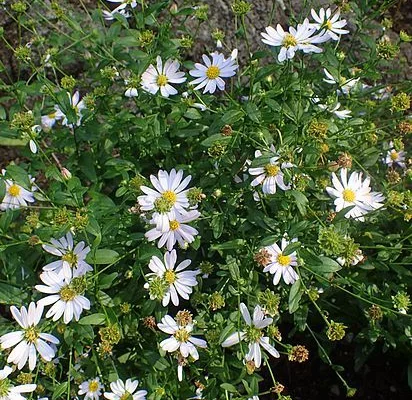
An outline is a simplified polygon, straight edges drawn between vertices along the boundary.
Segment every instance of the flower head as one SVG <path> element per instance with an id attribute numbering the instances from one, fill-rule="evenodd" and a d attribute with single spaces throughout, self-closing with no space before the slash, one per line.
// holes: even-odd
<path id="1" fill-rule="evenodd" d="M 82 112 L 86 107 L 86 106 L 83 100 L 80 100 L 80 95 L 78 91 L 77 91 L 72 95 L 74 96 L 70 96 L 70 93 L 67 93 L 69 100 L 69 104 L 77 118 L 77 120 L 75 124 L 76 126 L 80 126 L 82 118 Z M 62 123 L 63 127 L 64 126 L 74 127 L 74 124 L 70 124 L 68 121 L 67 115 L 60 109 L 59 105 L 55 105 L 56 115 L 58 115 L 63 118 Z"/>
<path id="2" fill-rule="evenodd" d="M 32 392 L 36 389 L 37 385 L 35 384 L 26 384 L 17 386 L 13 386 L 8 378 L 8 377 L 13 371 L 11 367 L 5 366 L 0 372 L 0 400 L 23 400 L 26 398 L 21 395 L 23 393 L 28 393 Z"/>
<path id="3" fill-rule="evenodd" d="M 347 207 L 354 207 L 345 214 L 345 218 L 353 218 L 364 222 L 364 215 L 373 210 L 380 209 L 383 205 L 381 202 L 385 200 L 382 194 L 378 192 L 371 192 L 369 176 L 362 182 L 362 173 L 352 172 L 348 181 L 346 168 L 342 168 L 340 174 L 341 180 L 339 180 L 335 173 L 332 173 L 332 182 L 334 187 L 327 187 L 326 190 L 331 197 L 335 199 L 334 203 L 336 207 L 335 211 L 338 212 Z"/>
<path id="4" fill-rule="evenodd" d="M 308 19 L 305 19 L 303 24 L 298 24 L 296 29 L 293 27 L 289 27 L 289 32 L 284 31 L 281 25 L 277 24 L 276 29 L 270 26 L 265 28 L 267 33 L 263 32 L 261 34 L 263 38 L 262 41 L 270 46 L 281 47 L 278 57 L 278 61 L 282 62 L 288 59 L 292 59 L 297 51 L 300 50 L 306 53 L 311 53 L 313 52 L 318 53 L 322 52 L 322 49 L 314 45 L 320 43 L 321 43 L 329 39 L 322 34 L 314 35 L 317 29 L 311 25 Z"/>
<path id="5" fill-rule="evenodd" d="M 280 357 L 279 353 L 269 342 L 269 337 L 264 336 L 264 329 L 273 323 L 273 318 L 266 318 L 259 304 L 255 307 L 252 320 L 249 311 L 244 303 L 240 303 L 240 311 L 247 326 L 241 331 L 235 332 L 228 337 L 222 344 L 222 347 L 230 347 L 242 341 L 246 341 L 249 347 L 249 351 L 245 357 L 245 361 L 253 361 L 258 369 L 261 365 L 261 347 L 273 356 L 277 358 Z"/>
<path id="6" fill-rule="evenodd" d="M 160 89 L 161 96 L 165 97 L 179 93 L 170 83 L 178 84 L 186 81 L 185 73 L 178 71 L 180 65 L 178 61 L 170 59 L 165 62 L 164 66 L 160 56 L 158 56 L 156 60 L 156 66 L 150 65 L 142 75 L 142 81 L 141 83 L 143 90 L 155 95 Z"/>
<path id="7" fill-rule="evenodd" d="M 176 250 L 172 250 L 171 252 L 167 252 L 164 256 L 164 262 L 154 255 L 150 260 L 149 267 L 153 273 L 148 275 L 149 278 L 155 276 L 160 278 L 166 282 L 168 288 L 163 297 L 162 302 L 162 306 L 167 306 L 171 300 L 175 306 L 179 306 L 179 296 L 188 301 L 189 296 L 192 292 L 192 288 L 198 284 L 196 278 L 196 277 L 200 272 L 200 270 L 190 271 L 184 271 L 190 264 L 192 260 L 184 260 L 175 268 L 177 257 Z"/>
<path id="8" fill-rule="evenodd" d="M 177 321 L 167 314 L 162 319 L 160 323 L 158 323 L 158 328 L 171 336 L 160 343 L 160 347 L 165 351 L 173 353 L 173 352 L 177 352 L 180 359 L 178 371 L 179 371 L 179 380 L 181 380 L 182 374 L 182 368 L 186 363 L 188 357 L 191 356 L 194 361 L 199 360 L 199 354 L 196 347 L 206 348 L 207 344 L 205 340 L 192 336 L 192 331 L 194 326 L 191 320 L 184 323 L 181 321 Z"/>
<path id="9" fill-rule="evenodd" d="M 340 39 L 340 35 L 349 33 L 349 31 L 341 28 L 347 25 L 346 19 L 339 20 L 340 14 L 339 9 L 332 17 L 332 12 L 329 7 L 326 11 L 322 8 L 321 8 L 318 15 L 314 9 L 311 9 L 311 14 L 313 18 L 316 22 L 311 24 L 313 26 L 318 30 L 324 30 L 327 37 L 331 39 L 336 41 Z"/>
<path id="10" fill-rule="evenodd" d="M 99 378 L 97 376 L 96 378 L 85 381 L 79 385 L 79 389 L 78 394 L 81 395 L 85 394 L 84 400 L 97 400 L 101 396 L 101 392 L 104 387 L 100 382 Z"/>
<path id="11" fill-rule="evenodd" d="M 262 189 L 263 193 L 268 194 L 275 194 L 277 186 L 284 191 L 292 189 L 291 188 L 290 184 L 286 185 L 284 181 L 284 174 L 281 169 L 290 168 L 294 166 L 290 163 L 279 163 L 279 156 L 273 156 L 266 165 L 261 167 L 249 168 L 249 173 L 252 175 L 257 176 L 251 183 L 252 187 L 262 184 Z"/>
<path id="12" fill-rule="evenodd" d="M 52 238 L 50 244 L 45 244 L 42 246 L 45 251 L 56 256 L 61 257 L 61 260 L 55 261 L 44 266 L 43 271 L 53 271 L 65 278 L 70 279 L 73 277 L 81 276 L 94 269 L 84 260 L 90 251 L 90 247 L 85 245 L 83 241 L 80 242 L 74 247 L 73 237 L 70 231 L 66 235 L 57 240 Z"/>
<path id="13" fill-rule="evenodd" d="M 120 378 L 114 382 L 110 383 L 110 388 L 112 392 L 105 392 L 104 397 L 110 400 L 146 400 L 147 390 L 140 390 L 136 391 L 137 387 L 139 383 L 138 380 L 127 379 L 124 383 Z"/>
<path id="14" fill-rule="evenodd" d="M 140 189 L 146 194 L 138 197 L 138 201 L 142 211 L 148 211 L 155 210 L 152 218 L 156 224 L 156 229 L 162 232 L 169 231 L 169 222 L 174 219 L 176 213 L 184 213 L 189 206 L 189 201 L 187 197 L 189 189 L 186 189 L 191 179 L 190 175 L 183 179 L 183 171 L 172 169 L 169 174 L 167 171 L 160 170 L 157 177 L 153 175 L 150 176 L 150 180 L 155 189 L 154 190 L 146 186 L 141 186 Z"/>
<path id="15" fill-rule="evenodd" d="M 16 346 L 8 356 L 7 361 L 15 364 L 21 370 L 28 361 L 30 371 L 34 370 L 37 362 L 37 352 L 46 361 L 51 361 L 55 355 L 55 350 L 47 342 L 55 344 L 59 344 L 59 340 L 53 335 L 41 332 L 37 327 L 41 319 L 43 312 L 43 305 L 39 304 L 36 308 L 35 302 L 31 302 L 27 310 L 23 305 L 19 311 L 15 306 L 11 306 L 10 310 L 14 318 L 23 330 L 16 331 L 0 336 L 1 349 L 7 349 Z M 2 399 L 1 393 L 0 398 Z"/>
<path id="16" fill-rule="evenodd" d="M 36 190 L 33 185 L 34 179 L 29 176 L 30 182 L 32 185 L 31 191 L 24 188 L 16 183 L 11 179 L 3 178 L 6 187 L 6 191 L 1 203 L 0 204 L 0 210 L 4 211 L 8 209 L 17 209 L 21 207 L 27 207 L 29 202 L 30 203 L 35 201 L 32 191 Z M 2 175 L 5 176 L 7 170 L 2 170 Z"/>
<path id="17" fill-rule="evenodd" d="M 196 210 L 192 210 L 182 214 L 176 213 L 169 223 L 168 229 L 165 231 L 158 230 L 156 227 L 148 231 L 145 235 L 148 240 L 151 241 L 159 239 L 158 246 L 160 248 L 165 245 L 168 251 L 171 251 L 176 243 L 177 241 L 181 247 L 184 248 L 195 240 L 195 236 L 199 233 L 196 229 L 186 224 L 187 222 L 191 222 L 198 218 L 201 214 Z M 156 221 L 154 218 L 151 223 L 156 225 Z"/>
<path id="18" fill-rule="evenodd" d="M 402 168 L 406 168 L 405 160 L 405 156 L 406 154 L 403 150 L 397 151 L 394 147 L 394 143 L 391 141 L 389 144 L 390 150 L 388 150 L 387 154 L 384 160 L 384 161 L 388 166 L 392 167 L 395 165 L 397 165 Z"/>
<path id="19" fill-rule="evenodd" d="M 204 64 L 196 63 L 195 62 L 194 69 L 189 71 L 190 75 L 197 78 L 190 82 L 191 85 L 197 85 L 194 89 L 196 90 L 204 88 L 203 94 L 208 92 L 212 94 L 216 91 L 216 87 L 220 90 L 224 90 L 225 86 L 225 81 L 221 78 L 226 78 L 234 76 L 238 67 L 235 60 L 231 57 L 226 60 L 223 54 L 215 52 L 210 55 L 210 57 L 203 55 L 202 57 Z"/>
<path id="20" fill-rule="evenodd" d="M 298 275 L 295 271 L 293 267 L 298 266 L 296 252 L 292 252 L 291 254 L 284 254 L 285 250 L 289 243 L 285 238 L 282 238 L 280 248 L 276 243 L 264 248 L 269 252 L 271 256 L 271 261 L 267 264 L 263 270 L 263 272 L 269 272 L 274 275 L 273 278 L 273 284 L 276 285 L 280 282 L 282 276 L 284 281 L 287 284 L 292 284 L 299 279 Z M 292 239 L 291 243 L 297 241 L 297 239 Z"/>
<path id="21" fill-rule="evenodd" d="M 45 285 L 36 285 L 35 288 L 40 292 L 50 294 L 38 301 L 41 306 L 54 304 L 48 311 L 45 318 L 53 317 L 53 321 L 56 321 L 63 316 L 63 320 L 66 325 L 74 318 L 77 322 L 79 319 L 83 309 L 90 310 L 90 301 L 84 296 L 82 294 L 84 290 L 84 284 L 81 277 L 77 277 L 70 279 L 65 278 L 52 271 L 40 273 L 40 278 Z"/>

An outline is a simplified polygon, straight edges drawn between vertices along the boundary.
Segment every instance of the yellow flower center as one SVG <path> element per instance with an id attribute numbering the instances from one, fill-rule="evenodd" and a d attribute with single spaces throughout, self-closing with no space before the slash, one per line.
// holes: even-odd
<path id="1" fill-rule="evenodd" d="M 348 202 L 354 202 L 356 196 L 354 191 L 350 189 L 344 189 L 343 192 L 343 199 Z"/>
<path id="2" fill-rule="evenodd" d="M 287 33 L 284 38 L 282 43 L 283 45 L 283 47 L 290 48 L 288 47 L 293 47 L 297 45 L 297 41 L 295 37 L 291 34 Z"/>
<path id="3" fill-rule="evenodd" d="M 38 331 L 35 327 L 31 326 L 25 330 L 24 337 L 25 340 L 30 343 L 34 343 L 39 337 L 39 333 Z"/>
<path id="4" fill-rule="evenodd" d="M 277 175 L 280 169 L 277 165 L 267 164 L 264 168 L 267 175 L 272 177 Z"/>
<path id="5" fill-rule="evenodd" d="M 173 205 L 176 203 L 177 199 L 177 195 L 173 191 L 169 190 L 166 191 L 162 193 L 162 198 Z"/>
<path id="6" fill-rule="evenodd" d="M 165 280 L 169 285 L 174 283 L 176 280 L 176 274 L 175 272 L 171 270 L 167 270 L 164 275 L 164 278 Z"/>
<path id="7" fill-rule="evenodd" d="M 54 119 L 56 115 L 56 112 L 51 112 L 53 113 L 48 114 L 48 116 L 50 119 Z"/>
<path id="8" fill-rule="evenodd" d="M 65 302 L 67 302 L 73 300 L 77 295 L 76 291 L 73 289 L 68 285 L 63 287 L 62 287 L 59 292 L 60 298 Z"/>
<path id="9" fill-rule="evenodd" d="M 190 337 L 190 333 L 185 329 L 178 329 L 174 334 L 174 336 L 178 342 L 187 342 Z"/>
<path id="10" fill-rule="evenodd" d="M 216 65 L 212 65 L 207 69 L 206 74 L 207 78 L 211 79 L 215 79 L 220 75 L 220 71 L 219 67 L 215 66 Z"/>
<path id="11" fill-rule="evenodd" d="M 328 30 L 332 30 L 333 26 L 331 21 L 329 20 L 328 20 L 324 23 L 324 27 Z"/>
<path id="12" fill-rule="evenodd" d="M 180 225 L 178 221 L 174 220 L 173 220 L 169 222 L 170 230 L 174 231 L 178 229 Z"/>
<path id="13" fill-rule="evenodd" d="M 128 392 L 127 391 L 122 395 L 121 395 L 119 400 L 133 400 L 133 399 L 132 395 Z"/>
<path id="14" fill-rule="evenodd" d="M 291 257 L 288 255 L 283 255 L 281 252 L 277 257 L 277 261 L 281 266 L 285 267 L 290 265 L 291 261 Z"/>
<path id="15" fill-rule="evenodd" d="M 62 256 L 62 260 L 67 262 L 72 266 L 76 265 L 78 260 L 77 259 L 77 255 L 72 251 L 68 251 L 67 253 Z"/>
<path id="16" fill-rule="evenodd" d="M 392 151 L 390 155 L 390 158 L 394 161 L 398 159 L 399 157 L 399 156 L 398 152 L 394 151 Z"/>
<path id="17" fill-rule="evenodd" d="M 15 184 L 14 184 L 10 186 L 8 190 L 9 195 L 16 197 L 20 195 L 21 190 L 19 186 Z"/>
<path id="18" fill-rule="evenodd" d="M 89 391 L 91 392 L 95 392 L 97 391 L 99 387 L 99 383 L 96 381 L 91 381 L 89 384 Z"/>
<path id="19" fill-rule="evenodd" d="M 157 80 L 157 84 L 160 88 L 160 86 L 165 86 L 167 84 L 168 80 L 167 76 L 163 74 L 159 74 L 161 75 L 158 75 Z"/>

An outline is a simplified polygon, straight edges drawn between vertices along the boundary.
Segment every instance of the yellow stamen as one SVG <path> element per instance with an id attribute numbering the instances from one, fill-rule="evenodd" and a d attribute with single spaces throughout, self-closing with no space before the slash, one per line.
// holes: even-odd
<path id="1" fill-rule="evenodd" d="M 157 80 L 157 84 L 160 88 L 160 86 L 165 86 L 167 84 L 168 80 L 167 76 L 163 74 L 159 74 L 161 75 L 158 75 Z"/>
<path id="2" fill-rule="evenodd" d="M 66 286 L 65 286 L 60 289 L 59 294 L 61 298 L 64 302 L 67 302 L 73 300 L 77 295 L 76 291 L 73 289 L 69 287 L 69 285 L 68 285 Z"/>
<path id="3" fill-rule="evenodd" d="M 78 260 L 77 259 L 77 255 L 72 251 L 68 251 L 67 253 L 62 256 L 62 260 L 67 262 L 72 266 L 76 265 Z"/>
<path id="4" fill-rule="evenodd" d="M 163 198 L 173 205 L 177 200 L 177 196 L 173 191 L 169 190 L 166 191 L 162 193 L 162 195 Z"/>
<path id="5" fill-rule="evenodd" d="M 278 174 L 280 169 L 277 165 L 267 164 L 264 168 L 266 172 L 267 175 L 272 177 L 277 175 Z"/>
<path id="6" fill-rule="evenodd" d="M 99 383 L 97 381 L 93 381 L 89 383 L 89 392 L 95 392 L 97 391 L 99 387 Z"/>
<path id="7" fill-rule="evenodd" d="M 284 255 L 281 253 L 277 256 L 277 260 L 280 265 L 284 267 L 289 266 L 291 262 L 291 257 L 288 255 Z"/>
<path id="8" fill-rule="evenodd" d="M 169 222 L 170 230 L 174 231 L 178 229 L 180 225 L 178 221 L 174 220 L 173 220 Z"/>
<path id="9" fill-rule="evenodd" d="M 207 78 L 211 79 L 215 79 L 220 76 L 220 71 L 219 67 L 215 66 L 216 65 L 212 65 L 207 69 L 206 74 Z"/>
<path id="10" fill-rule="evenodd" d="M 16 197 L 20 195 L 21 189 L 18 185 L 14 184 L 9 187 L 8 192 L 11 196 Z"/>
<path id="11" fill-rule="evenodd" d="M 343 192 L 343 199 L 348 202 L 354 202 L 356 197 L 356 195 L 354 191 L 350 189 L 344 189 Z"/>
<path id="12" fill-rule="evenodd" d="M 174 333 L 174 337 L 175 337 L 177 341 L 182 342 L 187 342 L 190 337 L 190 333 L 185 329 L 179 329 Z"/>
<path id="13" fill-rule="evenodd" d="M 290 48 L 288 47 L 293 47 L 297 45 L 297 41 L 295 37 L 291 34 L 287 33 L 284 38 L 282 43 L 283 45 L 283 47 Z"/>
<path id="14" fill-rule="evenodd" d="M 164 277 L 165 281 L 169 284 L 173 284 L 176 280 L 176 274 L 175 272 L 171 270 L 167 270 L 164 275 Z"/>
<path id="15" fill-rule="evenodd" d="M 24 338 L 27 342 L 32 343 L 34 343 L 39 337 L 39 333 L 37 329 L 35 327 L 31 326 L 25 330 Z"/>
<path id="16" fill-rule="evenodd" d="M 399 157 L 399 156 L 398 152 L 394 151 L 393 150 L 390 154 L 390 158 L 394 161 L 396 161 Z"/>
<path id="17" fill-rule="evenodd" d="M 328 20 L 324 23 L 324 27 L 328 30 L 332 30 L 333 26 L 332 27 L 332 22 L 329 20 Z"/>

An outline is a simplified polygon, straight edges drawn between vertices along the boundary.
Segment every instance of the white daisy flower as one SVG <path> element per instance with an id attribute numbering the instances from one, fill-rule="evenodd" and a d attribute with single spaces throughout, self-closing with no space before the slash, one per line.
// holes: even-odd
<path id="1" fill-rule="evenodd" d="M 328 105 L 320 103 L 320 98 L 316 97 L 312 99 L 312 100 L 317 106 L 323 110 L 327 111 L 334 114 L 336 116 L 340 119 L 352 118 L 351 117 L 351 112 L 352 111 L 343 109 L 344 110 L 340 110 L 341 104 L 342 103 L 338 102 L 333 106 Z"/>
<path id="2" fill-rule="evenodd" d="M 55 350 L 47 342 L 54 344 L 59 344 L 59 340 L 54 336 L 50 334 L 41 332 L 37 327 L 41 319 L 44 309 L 42 305 L 36 305 L 32 301 L 27 309 L 23 306 L 19 311 L 15 306 L 11 306 L 10 310 L 14 318 L 20 326 L 22 330 L 5 334 L 0 337 L 1 349 L 7 349 L 16 346 L 8 356 L 7 361 L 16 364 L 18 369 L 22 369 L 27 362 L 31 371 L 35 369 L 37 361 L 37 352 L 47 362 L 51 361 L 55 355 Z"/>
<path id="3" fill-rule="evenodd" d="M 110 383 L 110 388 L 112 392 L 105 392 L 104 397 L 110 400 L 146 400 L 147 390 L 139 390 L 136 392 L 139 382 L 138 380 L 127 379 L 125 383 L 119 378 L 117 381 Z"/>
<path id="4" fill-rule="evenodd" d="M 29 202 L 30 203 L 35 201 L 33 193 L 30 192 L 35 190 L 33 183 L 35 179 L 29 176 L 30 182 L 32 185 L 31 191 L 24 188 L 16 183 L 11 179 L 3 178 L 6 188 L 5 194 L 0 205 L 0 210 L 4 211 L 8 209 L 17 209 L 23 207 L 27 207 Z M 6 174 L 6 170 L 2 169 L 2 175 L 5 176 Z"/>
<path id="5" fill-rule="evenodd" d="M 137 5 L 137 1 L 135 0 L 106 0 L 113 3 L 120 3 L 120 6 L 116 7 L 118 8 L 122 7 L 123 8 L 127 7 L 128 5 L 132 8 L 135 8 Z"/>
<path id="6" fill-rule="evenodd" d="M 129 87 L 131 88 L 128 88 L 125 92 L 125 96 L 128 97 L 137 97 L 138 95 L 138 93 L 137 88 Z"/>
<path id="7" fill-rule="evenodd" d="M 66 235 L 57 240 L 55 239 L 51 239 L 50 244 L 43 244 L 42 247 L 45 251 L 56 256 L 61 257 L 61 260 L 55 261 L 44 266 L 43 271 L 53 271 L 64 278 L 69 279 L 83 275 L 90 271 L 94 270 L 85 260 L 90 251 L 90 247 L 85 245 L 84 241 L 79 242 L 76 246 L 74 246 L 73 237 L 70 231 Z"/>
<path id="8" fill-rule="evenodd" d="M 222 347 L 230 347 L 242 341 L 248 342 L 249 350 L 245 357 L 246 361 L 253 361 L 258 369 L 261 365 L 261 347 L 273 356 L 277 358 L 280 357 L 278 352 L 269 342 L 269 337 L 265 336 L 263 330 L 265 328 L 273 323 L 273 318 L 266 318 L 259 304 L 255 307 L 252 320 L 249 312 L 245 304 L 241 302 L 240 307 L 241 313 L 246 325 L 245 329 L 241 331 L 232 333 L 222 344 Z"/>
<path id="9" fill-rule="evenodd" d="M 118 14 L 119 14 L 125 17 L 125 18 L 129 18 L 131 15 L 125 8 L 126 5 L 123 5 L 123 4 L 111 11 L 104 10 L 102 11 L 104 19 L 107 21 L 111 21 L 115 19 L 115 15 Z M 109 1 L 111 0 L 107 0 Z"/>
<path id="10" fill-rule="evenodd" d="M 48 311 L 45 318 L 49 318 L 53 317 L 53 321 L 57 321 L 62 315 L 65 324 L 68 324 L 73 318 L 78 321 L 83 310 L 83 309 L 90 310 L 90 302 L 86 297 L 79 293 L 78 282 L 80 278 L 66 279 L 52 271 L 40 273 L 40 278 L 45 285 L 36 285 L 35 288 L 40 292 L 49 294 L 49 296 L 45 297 L 38 301 L 38 304 L 45 305 L 53 305 Z"/>
<path id="11" fill-rule="evenodd" d="M 167 252 L 164 256 L 164 263 L 156 256 L 152 256 L 149 265 L 150 270 L 154 272 L 146 276 L 151 277 L 156 276 L 166 281 L 168 285 L 168 288 L 162 300 L 162 305 L 167 306 L 171 300 L 175 306 L 179 306 L 179 296 L 188 301 L 189 296 L 192 292 L 192 288 L 198 284 L 196 277 L 202 271 L 198 270 L 182 271 L 185 269 L 191 264 L 191 260 L 184 260 L 175 268 L 177 257 L 176 250 L 172 250 L 171 252 Z"/>
<path id="12" fill-rule="evenodd" d="M 275 156 L 270 159 L 268 164 L 262 167 L 249 168 L 249 174 L 257 177 L 250 183 L 254 187 L 262 184 L 262 189 L 263 193 L 268 194 L 275 194 L 277 185 L 281 189 L 285 191 L 291 189 L 290 184 L 286 185 L 284 181 L 284 175 L 281 169 L 290 168 L 294 165 L 290 163 L 284 163 L 280 164 L 278 161 L 280 157 L 279 156 Z"/>
<path id="13" fill-rule="evenodd" d="M 138 201 L 142 211 L 155 211 L 152 218 L 156 223 L 156 229 L 164 232 L 169 230 L 169 224 L 170 220 L 174 219 L 175 215 L 174 211 L 180 213 L 184 213 L 189 206 L 189 202 L 187 197 L 188 189 L 186 189 L 191 179 L 190 175 L 183 179 L 183 171 L 172 169 L 169 173 L 160 169 L 157 177 L 151 174 L 150 180 L 156 191 L 146 186 L 141 186 L 140 189 L 146 194 L 138 197 Z"/>
<path id="14" fill-rule="evenodd" d="M 78 394 L 81 395 L 85 394 L 84 400 L 97 400 L 101 396 L 101 392 L 104 387 L 100 382 L 99 378 L 97 376 L 96 378 L 86 381 L 85 381 L 79 385 L 79 389 Z"/>
<path id="15" fill-rule="evenodd" d="M 323 81 L 330 84 L 336 84 L 340 86 L 340 87 L 337 91 L 338 94 L 341 93 L 348 95 L 353 88 L 355 87 L 359 80 L 359 78 L 346 79 L 346 78 L 341 76 L 339 80 L 335 79 L 331 73 L 326 69 L 324 68 L 323 70 L 325 74 L 326 78 L 323 78 Z"/>
<path id="16" fill-rule="evenodd" d="M 350 33 L 347 29 L 341 29 L 348 24 L 345 19 L 339 20 L 340 15 L 340 11 L 337 10 L 336 14 L 331 17 L 332 13 L 331 9 L 329 7 L 326 11 L 322 8 L 321 8 L 318 15 L 314 9 L 311 9 L 311 14 L 313 18 L 316 22 L 311 24 L 318 30 L 326 30 L 325 36 L 326 35 L 331 39 L 336 41 L 340 39 L 340 35 Z"/>
<path id="17" fill-rule="evenodd" d="M 343 266 L 346 264 L 350 264 L 348 265 L 354 266 L 365 260 L 365 257 L 361 249 L 357 249 L 356 253 L 349 261 L 346 259 L 342 257 L 337 258 L 336 262 L 337 261 L 341 266 Z"/>
<path id="18" fill-rule="evenodd" d="M 69 93 L 67 93 L 67 94 L 69 98 L 69 102 L 77 117 L 76 126 L 80 126 L 82 118 L 82 111 L 87 108 L 83 100 L 80 100 L 80 95 L 78 91 L 76 91 L 71 97 Z M 67 117 L 60 108 L 59 105 L 56 105 L 55 108 L 58 113 L 61 114 L 63 119 L 62 124 L 64 126 L 74 127 L 74 124 L 69 124 L 68 121 Z"/>
<path id="19" fill-rule="evenodd" d="M 162 341 L 159 346 L 165 351 L 170 352 L 178 351 L 182 357 L 187 358 L 191 356 L 195 361 L 199 359 L 199 355 L 196 347 L 207 348 L 207 344 L 205 340 L 197 338 L 192 336 L 193 323 L 189 323 L 183 326 L 179 324 L 170 316 L 166 314 L 158 325 L 159 330 L 171 335 L 171 337 Z"/>
<path id="20" fill-rule="evenodd" d="M 383 205 L 381 202 L 385 200 L 382 194 L 378 192 L 371 192 L 370 183 L 370 179 L 368 176 L 362 183 L 362 173 L 353 172 L 347 180 L 347 168 L 342 168 L 340 173 L 341 181 L 337 178 L 336 173 L 332 173 L 332 182 L 334 187 L 327 187 L 326 190 L 329 195 L 334 198 L 335 210 L 338 212 L 347 207 L 354 206 L 345 215 L 346 218 L 353 218 L 364 222 L 364 215 L 373 210 L 380 209 Z"/>
<path id="21" fill-rule="evenodd" d="M 41 116 L 41 125 L 43 129 L 43 130 L 47 132 L 51 130 L 57 121 L 61 120 L 64 116 L 59 107 L 56 105 L 54 111 L 49 114 Z"/>
<path id="22" fill-rule="evenodd" d="M 13 386 L 8 378 L 8 377 L 13 371 L 11 367 L 5 366 L 0 372 L 0 400 L 25 400 L 25 398 L 20 394 L 24 393 L 28 393 L 32 392 L 36 389 L 37 385 L 35 384 L 26 384 L 17 386 Z"/>
<path id="23" fill-rule="evenodd" d="M 392 167 L 395 165 L 397 165 L 402 168 L 406 168 L 405 159 L 405 155 L 407 154 L 403 151 L 397 151 L 394 149 L 394 145 L 392 141 L 389 144 L 389 145 L 391 149 L 387 151 L 386 159 L 385 157 L 384 161 L 388 166 Z"/>
<path id="24" fill-rule="evenodd" d="M 313 52 L 318 53 L 322 52 L 322 49 L 314 45 L 316 44 L 324 42 L 329 39 L 322 34 L 314 35 L 316 31 L 316 28 L 312 26 L 307 18 L 306 18 L 302 24 L 298 24 L 297 28 L 289 27 L 289 32 L 285 32 L 280 24 L 277 24 L 276 29 L 270 26 L 265 28 L 267 33 L 263 32 L 261 34 L 263 38 L 262 41 L 270 46 L 281 47 L 278 57 L 278 61 L 282 62 L 288 59 L 292 59 L 297 51 L 300 50 L 306 53 L 311 53 Z"/>
<path id="25" fill-rule="evenodd" d="M 177 70 L 179 70 L 180 64 L 177 60 L 168 59 L 164 65 L 160 56 L 157 56 L 156 63 L 156 68 L 154 65 L 150 65 L 142 75 L 141 82 L 142 89 L 152 94 L 156 94 L 160 90 L 162 96 L 165 97 L 179 93 L 170 83 L 178 84 L 186 81 L 185 73 Z"/>
<path id="26" fill-rule="evenodd" d="M 159 238 L 158 249 L 165 245 L 168 251 L 172 250 L 177 241 L 181 247 L 184 248 L 195 240 L 195 236 L 199 233 L 196 229 L 186 224 L 187 222 L 191 222 L 197 219 L 201 214 L 196 210 L 191 210 L 183 214 L 175 213 L 174 218 L 170 220 L 168 230 L 164 231 L 158 230 L 156 227 L 146 232 L 145 236 L 149 241 L 153 241 Z M 156 225 L 156 221 L 152 219 L 151 223 Z"/>
<path id="27" fill-rule="evenodd" d="M 226 60 L 223 54 L 216 52 L 210 54 L 211 58 L 205 55 L 201 56 L 205 65 L 195 62 L 194 69 L 189 71 L 190 75 L 197 78 L 189 83 L 192 85 L 198 85 L 193 89 L 196 90 L 204 88 L 203 94 L 208 92 L 212 94 L 216 91 L 216 87 L 220 90 L 224 90 L 225 86 L 225 81 L 221 78 L 226 78 L 234 76 L 238 67 L 235 60 L 231 57 Z"/>
<path id="28" fill-rule="evenodd" d="M 285 238 L 282 238 L 280 247 L 275 243 L 272 245 L 264 248 L 270 253 L 271 257 L 271 261 L 267 264 L 263 270 L 263 272 L 269 272 L 274 275 L 273 280 L 273 284 L 276 285 L 280 282 L 282 276 L 284 281 L 287 284 L 292 284 L 299 279 L 298 275 L 295 271 L 293 267 L 298 266 L 296 252 L 292 252 L 291 254 L 287 255 L 283 254 L 285 250 L 289 243 Z M 296 242 L 298 239 L 292 239 L 291 242 Z"/>

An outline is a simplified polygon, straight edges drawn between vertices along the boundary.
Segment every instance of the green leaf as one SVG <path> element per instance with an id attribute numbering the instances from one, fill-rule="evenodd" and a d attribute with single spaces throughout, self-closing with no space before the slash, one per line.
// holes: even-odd
<path id="1" fill-rule="evenodd" d="M 321 264 L 317 265 L 308 265 L 308 268 L 314 272 L 321 274 L 330 273 L 332 273 L 338 271 L 342 269 L 341 265 L 334 260 L 328 257 L 322 256 L 318 256 L 321 262 Z"/>
<path id="2" fill-rule="evenodd" d="M 87 258 L 86 257 L 87 262 L 90 262 L 96 264 L 111 264 L 115 262 L 119 257 L 119 253 L 113 250 L 109 249 L 97 249 L 94 254 Z"/>
<path id="3" fill-rule="evenodd" d="M 294 190 L 291 190 L 287 191 L 287 193 L 293 196 L 295 200 L 296 204 L 301 215 L 306 215 L 306 205 L 308 204 L 308 200 L 306 196 L 301 192 Z"/>
<path id="4" fill-rule="evenodd" d="M 282 251 L 282 254 L 285 255 L 289 255 L 293 253 L 295 251 L 300 248 L 301 244 L 300 242 L 292 242 L 288 244 L 284 251 Z"/>
<path id="5" fill-rule="evenodd" d="M 231 384 L 227 383 L 224 383 L 220 385 L 221 388 L 231 393 L 237 393 L 237 391 L 236 387 Z"/>
<path id="6" fill-rule="evenodd" d="M 67 392 L 68 388 L 68 382 L 64 382 L 60 384 L 59 384 L 54 391 L 52 396 L 52 400 L 58 399 L 62 398 L 65 393 Z"/>
<path id="7" fill-rule="evenodd" d="M 244 114 L 244 112 L 243 111 L 235 110 L 228 110 L 222 117 L 222 121 L 226 124 L 232 124 L 243 118 Z"/>
<path id="8" fill-rule="evenodd" d="M 16 304 L 16 300 L 20 304 L 24 299 L 26 296 L 22 290 L 21 289 L 8 284 L 2 283 L 0 283 L 0 303 L 5 304 Z"/>
<path id="9" fill-rule="evenodd" d="M 102 325 L 105 323 L 106 319 L 106 318 L 105 314 L 101 313 L 96 313 L 91 315 L 83 317 L 79 320 L 79 324 L 82 325 Z"/>
<path id="10" fill-rule="evenodd" d="M 248 116 L 252 121 L 256 123 L 260 123 L 261 121 L 261 114 L 256 104 L 248 102 L 246 105 L 246 111 Z"/>
<path id="11" fill-rule="evenodd" d="M 298 279 L 292 286 L 290 290 L 289 297 L 288 308 L 289 306 L 289 313 L 292 314 L 298 310 L 300 301 L 303 294 L 303 287 L 302 287 L 300 279 Z"/>
<path id="12" fill-rule="evenodd" d="M 223 231 L 224 223 L 225 218 L 223 214 L 213 215 L 211 222 L 211 225 L 213 233 L 214 238 L 217 239 L 221 236 Z"/>
<path id="13" fill-rule="evenodd" d="M 244 246 L 245 242 L 245 240 L 243 239 L 237 239 L 229 241 L 220 244 L 216 244 L 211 246 L 211 249 L 214 250 L 227 250 L 236 249 L 241 247 Z"/>

